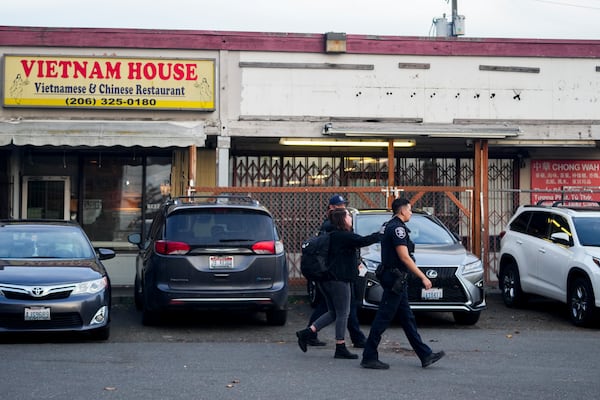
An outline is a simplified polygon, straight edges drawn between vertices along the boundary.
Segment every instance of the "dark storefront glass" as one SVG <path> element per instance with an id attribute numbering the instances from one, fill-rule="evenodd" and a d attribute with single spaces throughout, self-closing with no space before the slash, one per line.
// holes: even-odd
<path id="1" fill-rule="evenodd" d="M 146 180 L 146 208 L 144 218 L 145 222 L 144 227 L 144 235 L 146 234 L 154 215 L 161 205 L 171 194 L 171 157 L 147 157 Z"/>
<path id="2" fill-rule="evenodd" d="M 127 242 L 127 234 L 135 232 L 141 215 L 142 195 L 142 157 L 112 155 L 108 156 L 100 153 L 96 155 L 83 157 L 83 210 L 81 222 L 86 232 L 93 241 Z"/>
<path id="3" fill-rule="evenodd" d="M 97 242 L 111 242 L 104 244 L 111 247 L 128 246 L 127 235 L 131 233 L 141 233 L 142 221 L 150 222 L 161 203 L 167 199 L 171 192 L 171 155 L 145 156 L 129 152 L 83 152 L 67 155 L 67 151 L 47 153 L 30 151 L 24 151 L 21 159 L 23 192 L 26 197 L 24 206 L 28 218 L 63 218 L 62 207 L 68 211 L 68 219 L 79 221 L 92 241 Z M 146 203 L 144 215 L 142 211 L 142 201 Z M 68 194 L 61 196 L 63 190 L 68 190 Z M 144 187 L 144 164 L 146 173 Z M 62 198 L 67 198 L 66 207 Z"/>

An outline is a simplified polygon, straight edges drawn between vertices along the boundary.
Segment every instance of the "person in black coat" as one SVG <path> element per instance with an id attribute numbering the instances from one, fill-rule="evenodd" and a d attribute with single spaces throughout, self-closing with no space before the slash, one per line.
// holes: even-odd
<path id="1" fill-rule="evenodd" d="M 350 359 L 357 359 L 358 355 L 349 352 L 345 345 L 345 334 L 350 307 L 352 284 L 358 275 L 357 260 L 357 252 L 359 248 L 372 244 L 380 240 L 380 233 L 376 232 L 367 236 L 362 236 L 352 232 L 352 216 L 346 208 L 332 210 L 330 214 L 330 220 L 335 228 L 331 233 L 329 254 L 330 278 L 323 281 L 316 283 L 324 296 L 328 311 L 316 320 L 307 328 L 296 332 L 299 346 L 303 352 L 307 352 L 307 344 L 312 335 L 335 321 L 335 337 L 336 343 L 335 358 Z"/>
<path id="2" fill-rule="evenodd" d="M 357 312 L 356 295 L 356 289 L 353 281 L 351 285 L 351 303 L 347 326 L 350 337 L 354 348 L 363 348 L 366 341 L 366 335 L 362 332 L 358 318 Z M 329 214 L 336 209 L 345 209 L 348 203 L 346 199 L 340 195 L 335 195 L 330 198 L 327 213 L 327 217 L 319 229 L 319 235 L 331 232 L 335 229 L 329 218 Z M 321 316 L 327 312 L 327 305 L 322 294 L 318 293 L 316 297 L 316 302 L 315 307 L 309 319 L 307 327 L 309 326 Z M 320 340 L 316 332 L 311 335 L 307 342 L 308 346 L 324 346 L 327 344 Z M 356 263 L 359 263 L 358 258 Z M 317 292 L 320 289 L 316 288 Z"/>

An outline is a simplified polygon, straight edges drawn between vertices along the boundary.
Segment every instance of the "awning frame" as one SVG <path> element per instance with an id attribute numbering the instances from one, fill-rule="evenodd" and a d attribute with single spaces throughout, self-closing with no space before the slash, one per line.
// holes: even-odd
<path id="1" fill-rule="evenodd" d="M 82 146 L 93 147 L 104 146 L 108 147 L 115 146 L 130 147 L 134 146 L 149 147 L 187 147 L 191 146 L 204 147 L 206 138 L 205 121 L 127 121 L 105 120 L 35 120 L 11 119 L 9 120 L 0 120 L 0 146 L 12 145 L 21 146 L 27 145 L 42 146 Z"/>

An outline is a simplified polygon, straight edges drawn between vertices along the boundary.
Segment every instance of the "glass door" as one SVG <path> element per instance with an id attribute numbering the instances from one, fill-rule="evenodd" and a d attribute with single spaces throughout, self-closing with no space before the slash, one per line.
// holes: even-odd
<path id="1" fill-rule="evenodd" d="M 23 176 L 23 185 L 22 217 L 32 219 L 55 219 L 68 220 L 70 217 L 70 178 L 67 176 Z"/>

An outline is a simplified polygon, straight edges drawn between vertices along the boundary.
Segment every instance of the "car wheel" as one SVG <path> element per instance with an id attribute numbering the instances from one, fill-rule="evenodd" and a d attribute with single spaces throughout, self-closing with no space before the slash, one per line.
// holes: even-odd
<path id="1" fill-rule="evenodd" d="M 316 284 L 316 282 L 308 280 L 307 283 L 307 292 L 309 299 L 310 306 L 314 308 L 323 300 L 322 295 L 319 290 Z"/>
<path id="2" fill-rule="evenodd" d="M 577 326 L 590 326 L 594 320 L 595 308 L 595 300 L 592 287 L 588 279 L 583 277 L 579 277 L 572 281 L 569 287 L 569 302 L 570 318 L 573 324 Z"/>
<path id="3" fill-rule="evenodd" d="M 287 310 L 271 310 L 266 312 L 266 316 L 267 322 L 269 325 L 276 326 L 284 326 L 287 320 Z"/>
<path id="4" fill-rule="evenodd" d="M 525 302 L 525 296 L 521 288 L 520 281 L 520 277 L 517 265 L 515 263 L 511 263 L 502 268 L 499 280 L 499 283 L 503 300 L 506 306 L 511 307 L 517 307 L 522 306 Z"/>
<path id="5" fill-rule="evenodd" d="M 157 312 L 148 310 L 144 306 L 142 310 L 142 324 L 146 326 L 150 326 L 157 325 L 159 321 L 159 317 Z"/>
<path id="6" fill-rule="evenodd" d="M 150 303 L 144 297 L 148 295 L 148 291 L 144 291 L 143 294 L 144 298 L 142 306 L 142 324 L 148 326 L 157 325 L 159 321 L 159 312 L 149 309 L 148 306 Z"/>
<path id="7" fill-rule="evenodd" d="M 453 316 L 456 323 L 460 325 L 473 325 L 477 323 L 480 317 L 481 312 L 480 311 L 474 312 L 460 312 L 456 311 L 458 312 L 453 312 Z"/>
<path id="8" fill-rule="evenodd" d="M 135 306 L 138 311 L 142 310 L 143 306 L 143 291 L 142 287 L 141 282 L 137 275 L 134 281 L 134 302 Z"/>
<path id="9" fill-rule="evenodd" d="M 104 326 L 104 327 L 96 329 L 90 331 L 91 338 L 94 340 L 98 340 L 105 341 L 109 339 L 110 333 L 110 327 L 108 326 Z"/>

